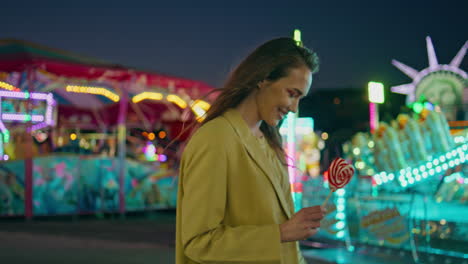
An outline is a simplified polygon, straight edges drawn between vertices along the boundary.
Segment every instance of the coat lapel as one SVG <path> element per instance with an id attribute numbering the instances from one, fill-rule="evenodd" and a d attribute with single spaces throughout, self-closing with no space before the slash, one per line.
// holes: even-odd
<path id="1" fill-rule="evenodd" d="M 280 179 L 278 174 L 282 172 L 275 172 L 273 167 L 268 160 L 266 154 L 258 147 L 258 143 L 256 138 L 251 132 L 246 123 L 238 111 L 234 109 L 230 109 L 223 115 L 228 121 L 231 125 L 236 133 L 240 138 L 244 146 L 250 157 L 254 160 L 257 165 L 263 172 L 267 177 L 272 185 L 280 202 L 282 208 L 286 215 L 290 218 L 291 216 L 291 212 L 283 190 L 281 187 Z"/>

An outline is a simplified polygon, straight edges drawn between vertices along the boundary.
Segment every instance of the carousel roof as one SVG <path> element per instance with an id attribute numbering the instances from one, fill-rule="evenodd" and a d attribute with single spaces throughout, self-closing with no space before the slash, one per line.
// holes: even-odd
<path id="1" fill-rule="evenodd" d="M 214 89 L 203 82 L 142 70 L 64 51 L 25 41 L 12 39 L 2 39 L 0 43 L 0 82 L 5 82 L 22 90 L 26 90 L 42 92 L 53 92 L 57 98 L 59 104 L 69 105 L 80 108 L 91 109 L 101 108 L 110 103 L 117 102 L 123 95 L 130 99 L 139 94 L 146 92 L 148 98 L 154 98 L 153 94 L 162 94 L 163 98 L 170 94 L 176 95 L 186 102 L 201 98 Z"/>

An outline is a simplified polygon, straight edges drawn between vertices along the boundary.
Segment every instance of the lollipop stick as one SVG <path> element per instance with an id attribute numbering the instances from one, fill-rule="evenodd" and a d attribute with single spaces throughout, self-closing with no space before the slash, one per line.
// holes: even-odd
<path id="1" fill-rule="evenodd" d="M 333 192 L 331 189 L 328 195 L 322 205 L 322 207 L 325 207 L 326 206 L 328 201 L 331 196 L 331 195 Z"/>

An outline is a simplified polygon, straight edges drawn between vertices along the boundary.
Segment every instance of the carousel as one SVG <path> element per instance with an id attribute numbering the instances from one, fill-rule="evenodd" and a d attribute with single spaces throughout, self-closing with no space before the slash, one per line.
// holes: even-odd
<path id="1" fill-rule="evenodd" d="M 129 68 L 22 41 L 0 39 L 0 217 L 22 216 L 26 217 L 71 214 L 118 213 L 159 208 L 174 208 L 176 204 L 177 186 L 177 167 L 180 151 L 191 131 L 190 127 L 202 119 L 209 106 L 211 87 L 201 82 Z"/>

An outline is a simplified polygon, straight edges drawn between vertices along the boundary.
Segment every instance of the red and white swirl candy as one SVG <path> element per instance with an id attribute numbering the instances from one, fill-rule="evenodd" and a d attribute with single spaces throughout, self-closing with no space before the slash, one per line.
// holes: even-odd
<path id="1" fill-rule="evenodd" d="M 337 159 L 333 160 L 329 168 L 328 173 L 329 171 L 328 179 L 330 188 L 332 191 L 336 191 L 337 189 L 342 188 L 347 184 L 348 184 L 351 178 L 354 174 L 354 167 L 346 162 L 344 159 L 340 158 L 335 158 Z"/>

